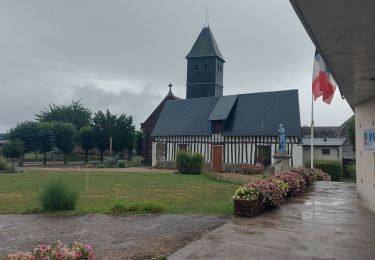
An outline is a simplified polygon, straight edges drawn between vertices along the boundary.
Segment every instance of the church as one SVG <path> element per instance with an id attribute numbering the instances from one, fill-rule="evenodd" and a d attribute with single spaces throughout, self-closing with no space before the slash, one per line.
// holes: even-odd
<path id="1" fill-rule="evenodd" d="M 152 132 L 148 133 L 152 163 L 154 167 L 168 168 L 174 166 L 177 152 L 182 150 L 191 153 L 199 153 L 203 155 L 206 162 L 215 171 L 235 171 L 240 165 L 261 163 L 266 166 L 274 163 L 273 156 L 278 148 L 278 133 L 279 125 L 282 124 L 286 130 L 286 149 L 291 158 L 290 162 L 291 166 L 300 166 L 302 161 L 301 130 L 298 90 L 291 90 L 231 95 L 223 96 L 223 77 L 225 61 L 221 53 L 210 28 L 206 25 L 200 33 L 192 48 L 186 57 L 187 65 L 186 99 L 178 99 L 170 92 L 152 115 L 158 114 L 153 119 Z"/>

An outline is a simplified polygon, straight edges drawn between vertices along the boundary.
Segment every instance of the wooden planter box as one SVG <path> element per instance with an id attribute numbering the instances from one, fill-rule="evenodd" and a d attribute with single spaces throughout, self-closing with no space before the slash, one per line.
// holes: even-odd
<path id="1" fill-rule="evenodd" d="M 253 200 L 241 199 L 234 199 L 234 207 L 235 215 L 238 216 L 247 217 L 251 217 L 256 215 L 260 213 L 265 210 L 266 204 L 261 201 L 257 199 Z"/>

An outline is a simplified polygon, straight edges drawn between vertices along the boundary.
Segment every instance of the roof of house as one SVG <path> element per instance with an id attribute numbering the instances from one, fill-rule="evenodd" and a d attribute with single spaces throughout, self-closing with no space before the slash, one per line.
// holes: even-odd
<path id="1" fill-rule="evenodd" d="M 345 143 L 347 139 L 345 138 L 314 138 L 313 143 L 316 146 L 341 146 Z M 305 146 L 310 146 L 311 144 L 311 138 L 302 138 L 302 145 Z"/>
<path id="2" fill-rule="evenodd" d="M 338 138 L 345 139 L 345 141 L 342 146 L 343 146 L 343 158 L 346 159 L 355 159 L 355 156 L 354 147 L 352 144 L 348 135 L 348 131 L 347 131 L 350 118 L 349 119 L 339 126 L 318 127 L 314 127 L 314 138 L 322 138 L 320 139 L 329 138 Z M 306 138 L 310 139 L 311 133 L 311 127 L 305 126 L 303 127 L 302 128 L 302 136 L 303 140 Z"/>
<path id="3" fill-rule="evenodd" d="M 149 123 L 153 124 L 152 123 L 151 121 L 153 121 L 155 117 L 156 119 L 156 121 L 159 113 L 160 113 L 164 106 L 166 102 L 166 101 L 171 100 L 179 100 L 181 99 L 177 97 L 173 94 L 171 88 L 168 93 L 165 97 L 154 110 L 144 122 L 144 123 L 141 124 L 141 127 L 148 124 Z"/>
<path id="4" fill-rule="evenodd" d="M 2 133 L 0 133 L 0 140 L 5 140 L 5 138 L 6 134 Z"/>
<path id="5" fill-rule="evenodd" d="M 298 94 L 298 90 L 280 91 L 255 93 L 218 97 L 213 97 L 193 98 L 185 100 L 167 101 L 151 136 L 170 136 L 193 135 L 212 135 L 211 121 L 220 120 L 224 120 L 224 128 L 223 135 L 234 136 L 277 136 L 280 122 L 286 130 L 287 136 L 301 136 L 300 116 Z"/>
<path id="6" fill-rule="evenodd" d="M 204 27 L 200 33 L 193 46 L 189 53 L 188 53 L 186 57 L 187 59 L 191 58 L 208 57 L 217 57 L 223 61 L 224 63 L 225 61 L 219 49 L 215 39 L 210 28 L 208 27 Z"/>

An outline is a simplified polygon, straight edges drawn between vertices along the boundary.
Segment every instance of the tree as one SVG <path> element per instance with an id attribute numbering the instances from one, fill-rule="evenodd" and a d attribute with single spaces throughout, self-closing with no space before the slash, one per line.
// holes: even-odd
<path id="1" fill-rule="evenodd" d="M 127 149 L 129 150 L 129 157 L 134 146 L 133 143 L 134 143 L 134 139 L 135 127 L 133 124 L 133 120 L 132 116 L 128 116 L 128 118 L 125 114 L 121 114 L 116 120 L 115 125 L 115 127 L 113 135 L 114 138 L 113 145 L 114 150 L 117 152 L 123 153 L 124 150 Z"/>
<path id="2" fill-rule="evenodd" d="M 23 146 L 23 152 L 21 155 L 20 166 L 22 166 L 23 165 L 24 153 L 35 152 L 38 150 L 38 142 L 39 142 L 37 133 L 38 131 L 38 122 L 26 121 L 25 122 L 19 123 L 7 133 L 10 140 L 18 140 L 22 142 Z"/>
<path id="3" fill-rule="evenodd" d="M 352 144 L 354 149 L 355 149 L 356 144 L 355 139 L 355 117 L 353 116 L 349 119 L 348 124 L 348 129 L 347 127 L 348 136 Z"/>
<path id="4" fill-rule="evenodd" d="M 17 140 L 12 140 L 2 148 L 2 153 L 3 151 L 4 156 L 12 159 L 12 170 L 14 173 L 14 163 L 15 159 L 20 157 L 23 153 L 23 144 L 21 141 Z"/>
<path id="5" fill-rule="evenodd" d="M 64 153 L 64 164 L 67 164 L 67 157 L 72 151 L 74 147 L 75 143 L 75 128 L 71 123 L 67 123 L 55 122 L 52 126 L 52 130 L 56 147 L 61 151 Z"/>
<path id="6" fill-rule="evenodd" d="M 85 163 L 89 162 L 88 161 L 88 151 L 94 148 L 96 144 L 96 137 L 95 130 L 90 126 L 86 126 L 80 129 L 80 141 L 82 149 L 86 150 L 85 151 Z"/>
<path id="7" fill-rule="evenodd" d="M 82 104 L 80 100 L 77 101 L 73 100 L 71 104 L 67 105 L 60 105 L 50 104 L 48 109 L 46 109 L 35 115 L 36 119 L 40 122 L 53 122 L 55 121 L 73 124 L 76 128 L 78 130 L 85 126 L 90 125 L 92 112 Z"/>
<path id="8" fill-rule="evenodd" d="M 116 122 L 117 120 L 117 116 L 110 113 L 111 112 L 107 109 L 105 114 L 101 111 L 96 112 L 93 119 L 93 126 L 97 135 L 98 139 L 98 148 L 100 149 L 101 153 L 101 159 L 105 150 L 105 149 L 109 148 L 109 152 L 111 156 L 112 152 L 113 136 L 115 129 Z"/>
<path id="9" fill-rule="evenodd" d="M 143 135 L 142 131 L 136 130 L 134 134 L 134 148 L 136 152 L 137 156 L 138 155 L 142 154 L 142 147 Z"/>
<path id="10" fill-rule="evenodd" d="M 54 139 L 52 128 L 53 128 L 53 124 L 51 123 L 40 123 L 38 126 L 38 132 L 37 130 L 38 136 L 38 151 L 42 153 L 43 153 L 43 164 L 46 165 L 46 153 L 49 152 L 53 149 Z"/>

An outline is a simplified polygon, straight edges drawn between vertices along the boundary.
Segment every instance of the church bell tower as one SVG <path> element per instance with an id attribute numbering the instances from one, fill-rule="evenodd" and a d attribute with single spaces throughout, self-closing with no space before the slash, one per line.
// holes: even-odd
<path id="1" fill-rule="evenodd" d="M 223 96 L 223 66 L 225 61 L 220 52 L 211 30 L 208 26 L 205 26 L 200 33 L 192 48 L 186 57 L 187 61 L 187 78 L 186 99 L 195 98 L 217 96 Z"/>

